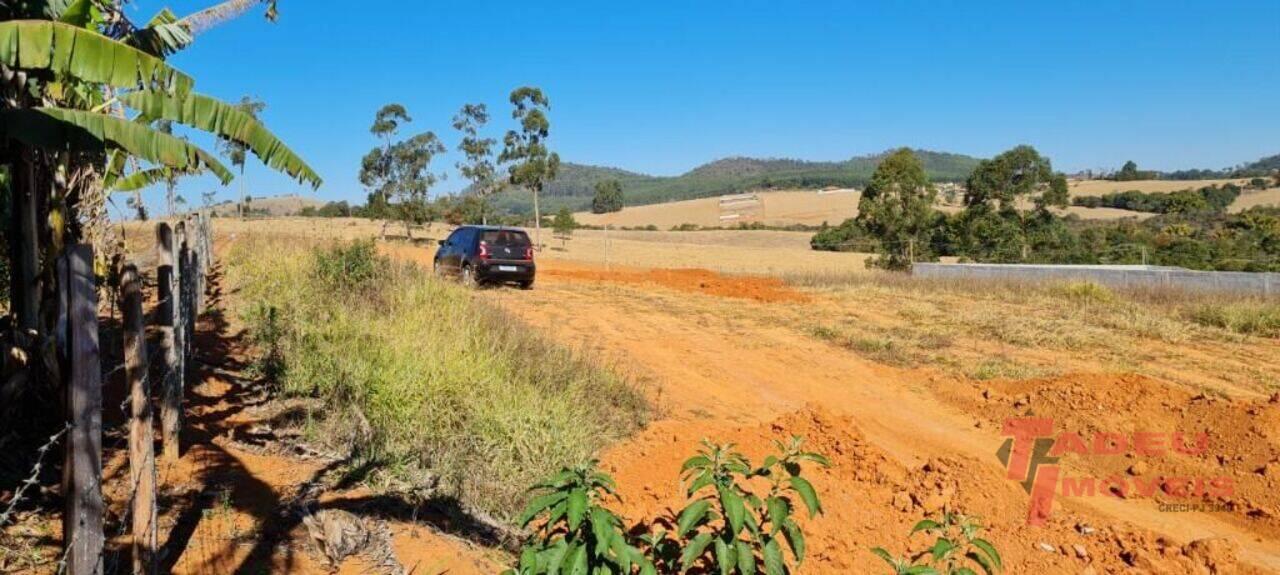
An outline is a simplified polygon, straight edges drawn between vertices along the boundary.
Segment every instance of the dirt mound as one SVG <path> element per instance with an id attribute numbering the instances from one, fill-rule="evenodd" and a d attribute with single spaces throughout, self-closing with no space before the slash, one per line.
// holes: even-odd
<path id="1" fill-rule="evenodd" d="M 1267 400 L 1236 399 L 1177 386 L 1144 376 L 1128 374 L 1071 374 L 1059 377 L 1016 381 L 998 380 L 950 386 L 942 395 L 979 419 L 981 424 L 999 428 L 1007 418 L 1038 417 L 1053 419 L 1055 433 L 1073 433 L 1090 443 L 1099 432 L 1125 435 L 1130 447 L 1118 455 L 1079 457 L 1067 453 L 1066 462 L 1094 476 L 1164 481 L 1182 478 L 1220 478 L 1231 484 L 1230 494 L 1210 494 L 1191 500 L 1165 487 L 1149 496 L 1159 503 L 1204 503 L 1212 505 L 1214 517 L 1229 518 L 1232 522 L 1271 537 L 1280 537 L 1280 408 L 1280 396 Z M 1137 445 L 1138 434 L 1157 434 L 1165 446 L 1174 447 L 1180 438 L 1183 450 L 1168 448 L 1142 454 Z M 1143 497 L 1130 491 L 1126 498 Z"/>
<path id="2" fill-rule="evenodd" d="M 582 280 L 605 281 L 629 284 L 654 284 L 681 291 L 706 294 L 722 297 L 746 299 L 769 303 L 778 302 L 803 302 L 809 300 L 805 294 L 788 288 L 780 279 L 748 276 L 729 276 L 703 269 L 667 269 L 607 271 L 597 269 L 556 267 L 541 272 L 549 276 Z"/>
<path id="3" fill-rule="evenodd" d="M 1198 542 L 1183 546 L 1128 527 L 1091 527 L 1087 519 L 1067 511 L 1056 511 L 1045 527 L 1027 527 L 1028 495 L 989 464 L 962 458 L 936 458 L 914 466 L 903 466 L 866 440 L 851 417 L 834 414 L 819 406 L 810 405 L 765 424 L 733 428 L 705 426 L 696 421 L 667 421 L 654 425 L 632 441 L 615 448 L 604 457 L 604 466 L 619 480 L 622 514 L 630 521 L 641 523 L 676 515 L 686 502 L 678 478 L 681 462 L 695 453 L 700 438 L 732 443 L 756 463 L 773 450 L 773 442 L 797 435 L 804 437 L 806 447 L 827 455 L 833 464 L 829 469 L 805 469 L 820 495 L 826 513 L 805 523 L 811 553 L 802 569 L 804 573 L 882 572 L 886 566 L 868 550 L 880 545 L 897 554 L 920 551 L 931 543 L 923 534 L 907 537 L 912 526 L 920 519 L 954 511 L 978 517 L 987 528 L 986 535 L 1001 552 L 1012 572 L 1119 572 L 1135 568 L 1164 573 L 1202 573 L 1235 568 L 1234 547 L 1224 542 Z"/>

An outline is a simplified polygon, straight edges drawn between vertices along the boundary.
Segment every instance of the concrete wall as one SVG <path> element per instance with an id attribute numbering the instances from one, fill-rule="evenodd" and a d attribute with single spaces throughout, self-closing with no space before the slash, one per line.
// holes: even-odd
<path id="1" fill-rule="evenodd" d="M 913 275 L 919 277 L 957 279 L 992 279 L 1016 281 L 1078 281 L 1085 280 L 1112 287 L 1159 288 L 1231 292 L 1273 296 L 1280 295 L 1280 273 L 1220 272 L 1196 271 L 1172 267 L 1142 266 L 1084 266 L 1017 264 L 954 264 L 918 263 L 913 266 Z"/>

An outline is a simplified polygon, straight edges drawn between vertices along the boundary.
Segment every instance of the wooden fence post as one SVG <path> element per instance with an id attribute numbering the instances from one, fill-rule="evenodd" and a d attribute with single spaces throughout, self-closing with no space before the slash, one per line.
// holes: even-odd
<path id="1" fill-rule="evenodd" d="M 156 572 L 154 560 L 157 544 L 155 477 L 156 471 L 153 443 L 152 414 L 144 316 L 141 280 L 134 263 L 125 263 L 121 277 L 121 307 L 122 311 L 126 376 L 131 393 L 131 416 L 129 432 L 130 457 L 130 483 L 132 487 L 132 542 L 133 574 L 138 575 L 151 575 Z"/>
<path id="2" fill-rule="evenodd" d="M 103 507 L 101 483 L 102 393 L 98 335 L 97 302 L 92 246 L 85 244 L 77 244 L 67 248 L 67 279 L 69 370 L 66 385 L 68 414 L 72 427 L 67 445 L 63 482 L 63 492 L 66 499 L 63 522 L 67 559 L 67 573 L 74 575 L 101 574 L 103 567 Z"/>
<path id="3" fill-rule="evenodd" d="M 162 442 L 166 461 L 175 461 L 180 454 L 179 435 L 180 429 L 183 391 L 181 341 L 181 307 L 178 302 L 180 277 L 175 250 L 175 234 L 168 224 L 162 222 L 157 225 L 157 248 L 158 318 L 164 355 L 163 385 L 161 406 Z"/>
<path id="4" fill-rule="evenodd" d="M 185 387 L 191 351 L 195 320 L 193 289 L 195 273 L 192 265 L 193 261 L 191 247 L 194 231 L 186 226 L 186 222 L 178 222 L 176 238 L 179 247 L 177 267 L 180 276 L 178 301 L 181 309 L 181 318 L 182 336 L 181 347 L 183 384 Z"/>

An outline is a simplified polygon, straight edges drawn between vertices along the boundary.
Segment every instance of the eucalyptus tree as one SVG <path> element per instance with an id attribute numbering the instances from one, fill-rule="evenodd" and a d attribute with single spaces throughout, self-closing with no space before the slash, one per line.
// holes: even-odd
<path id="1" fill-rule="evenodd" d="M 481 223 L 487 224 L 488 207 L 488 196 L 499 191 L 501 184 L 497 178 L 497 171 L 493 159 L 493 148 L 497 141 L 492 138 L 481 138 L 478 133 L 488 123 L 489 117 L 485 104 L 465 104 L 458 114 L 454 116 L 452 126 L 463 135 L 457 149 L 463 153 L 465 160 L 456 164 L 461 174 L 470 181 L 472 194 L 478 199 L 480 206 Z"/>
<path id="2" fill-rule="evenodd" d="M 415 135 L 405 140 L 395 141 L 401 126 L 413 121 L 401 104 L 387 104 L 377 112 L 369 132 L 383 140 L 382 146 L 371 149 L 362 160 L 359 180 L 370 192 L 371 200 L 375 198 L 388 205 L 397 218 L 404 223 L 407 236 L 412 237 L 412 225 L 423 223 L 429 218 L 428 194 L 431 187 L 444 176 L 430 172 L 430 165 L 435 156 L 445 152 L 446 148 L 433 132 L 429 131 Z M 384 220 L 383 233 L 385 237 L 386 224 Z"/>
<path id="3" fill-rule="evenodd" d="M 546 183 L 556 177 L 560 162 L 558 154 L 549 151 L 546 142 L 549 135 L 550 124 L 546 114 L 550 106 L 548 98 L 539 88 L 526 86 L 518 88 L 511 93 L 509 99 L 514 108 L 511 116 L 519 123 L 520 130 L 509 130 L 504 137 L 504 147 L 499 157 L 499 162 L 508 163 L 509 184 L 527 189 L 532 193 L 535 225 L 535 246 L 541 247 L 540 237 L 541 219 L 539 204 L 539 195 Z"/>
<path id="4" fill-rule="evenodd" d="M 966 253 L 979 254 L 992 261 L 1020 261 L 1029 258 L 1033 235 L 1058 223 L 1050 209 L 1066 207 L 1070 199 L 1065 176 L 1053 170 L 1050 160 L 1030 146 L 1020 145 L 990 159 L 980 161 L 966 181 L 964 224 L 966 231 Z"/>
<path id="5" fill-rule="evenodd" d="M 13 275 L 12 306 L 20 328 L 50 333 L 54 313 L 42 304 L 56 301 L 56 277 L 50 266 L 63 244 L 91 240 L 99 257 L 106 257 L 105 218 L 106 193 L 146 181 L 157 182 L 164 176 L 208 171 L 225 183 L 232 179 L 232 173 L 202 147 L 156 129 L 155 120 L 167 120 L 240 143 L 270 167 L 316 187 L 322 182 L 313 169 L 255 119 L 226 103 L 193 91 L 194 79 L 166 63 L 164 57 L 189 45 L 193 38 L 191 26 L 164 9 L 144 26 L 133 25 L 119 3 L 87 0 L 0 2 L 0 162 L 8 166 L 12 177 L 11 209 L 18 226 L 10 235 Z"/>
<path id="6" fill-rule="evenodd" d="M 909 269 L 914 261 L 928 245 L 927 238 L 938 218 L 933 206 L 937 192 L 931 184 L 920 160 L 909 148 L 901 148 L 888 155 L 876 168 L 869 184 L 860 197 L 857 221 L 864 229 L 878 239 L 880 256 L 871 262 L 880 267 L 900 270 Z"/>

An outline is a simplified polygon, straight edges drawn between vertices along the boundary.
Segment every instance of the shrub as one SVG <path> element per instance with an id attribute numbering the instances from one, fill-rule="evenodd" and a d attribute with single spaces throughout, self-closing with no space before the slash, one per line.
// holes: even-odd
<path id="1" fill-rule="evenodd" d="M 809 462 L 824 466 L 830 465 L 822 455 L 802 450 L 802 439 L 795 437 L 788 443 L 775 443 L 780 454 L 768 456 L 760 467 L 753 467 L 745 457 L 733 450 L 733 445 L 717 445 L 704 441 L 704 448 L 695 456 L 686 461 L 682 468 L 683 479 L 689 484 L 687 492 L 692 501 L 680 512 L 676 523 L 678 536 L 688 541 L 678 558 L 681 573 L 699 564 L 709 572 L 750 574 L 759 572 L 771 575 L 789 573 L 791 568 L 784 555 L 781 541 L 785 539 L 798 566 L 805 557 L 805 537 L 792 515 L 796 498 L 802 501 L 810 517 L 821 513 L 820 501 L 812 485 L 801 476 L 802 463 Z M 757 496 L 747 485 L 752 478 L 764 478 L 770 487 L 766 493 Z"/>
<path id="2" fill-rule="evenodd" d="M 642 573 L 656 573 L 653 566 L 638 549 L 629 542 L 621 520 L 603 504 L 610 497 L 617 499 L 612 477 L 598 471 L 594 460 L 583 465 L 563 469 L 549 480 L 537 484 L 532 490 L 542 492 L 530 502 L 519 522 L 524 527 L 539 519 L 534 537 L 522 550 L 517 567 L 503 572 L 509 575 L 536 575 L 562 573 L 608 573 L 629 574 L 636 568 Z"/>
<path id="3" fill-rule="evenodd" d="M 970 566 L 976 566 L 989 575 L 1002 570 L 1002 560 L 996 549 L 987 541 L 977 536 L 981 528 L 977 521 L 962 515 L 947 513 L 940 521 L 925 519 L 916 524 L 910 535 L 920 532 L 936 536 L 932 544 L 926 549 L 908 558 L 896 558 L 882 548 L 876 547 L 871 551 L 888 563 L 894 570 L 895 575 L 972 575 L 977 572 Z"/>
<path id="4" fill-rule="evenodd" d="M 373 239 L 355 241 L 348 244 L 338 244 L 323 248 L 316 248 L 313 252 L 313 274 L 316 279 L 338 289 L 351 289 L 367 287 L 370 282 L 384 275 L 389 266 L 389 262 L 377 253 L 377 249 Z"/>

